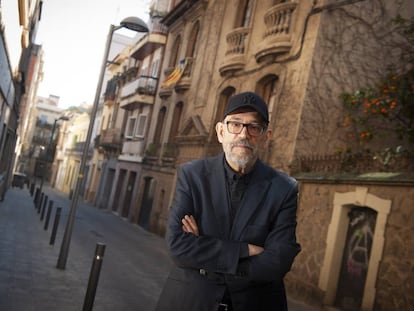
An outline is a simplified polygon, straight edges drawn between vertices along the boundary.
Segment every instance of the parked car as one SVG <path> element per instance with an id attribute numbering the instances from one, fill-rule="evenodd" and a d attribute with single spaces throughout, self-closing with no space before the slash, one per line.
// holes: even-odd
<path id="1" fill-rule="evenodd" d="M 25 183 L 27 183 L 27 178 L 26 174 L 18 172 L 17 172 L 13 174 L 12 187 L 20 187 L 21 189 L 23 188 Z"/>

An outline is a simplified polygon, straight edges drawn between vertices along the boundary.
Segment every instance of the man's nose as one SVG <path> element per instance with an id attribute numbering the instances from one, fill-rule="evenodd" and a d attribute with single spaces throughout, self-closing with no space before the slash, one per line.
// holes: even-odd
<path id="1" fill-rule="evenodd" d="M 243 125 L 243 127 L 241 131 L 238 135 L 240 137 L 247 137 L 248 133 L 247 125 Z"/>

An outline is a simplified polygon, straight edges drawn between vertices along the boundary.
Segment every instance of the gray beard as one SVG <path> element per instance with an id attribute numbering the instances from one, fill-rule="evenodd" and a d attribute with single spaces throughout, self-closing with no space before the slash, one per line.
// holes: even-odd
<path id="1" fill-rule="evenodd" d="M 231 151 L 235 143 L 228 143 L 225 145 L 223 145 L 223 149 L 225 153 L 228 160 L 237 165 L 239 168 L 244 169 L 248 166 L 248 164 L 254 160 L 256 156 L 256 149 L 252 146 L 249 144 L 247 140 L 243 140 L 238 142 L 238 144 L 242 144 L 252 148 L 252 154 L 249 156 L 238 156 L 234 155 Z"/>
<path id="2" fill-rule="evenodd" d="M 230 153 L 226 155 L 230 161 L 235 164 L 239 167 L 243 169 L 245 169 L 249 163 L 253 160 L 255 156 L 253 154 L 250 156 L 241 157 L 233 155 L 233 154 Z"/>

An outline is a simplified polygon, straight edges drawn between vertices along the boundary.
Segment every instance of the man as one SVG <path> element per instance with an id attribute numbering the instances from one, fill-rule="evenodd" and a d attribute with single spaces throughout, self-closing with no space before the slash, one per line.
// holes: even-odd
<path id="1" fill-rule="evenodd" d="M 169 217 L 166 239 L 171 256 L 175 264 L 168 278 L 157 306 L 157 311 L 215 311 L 219 310 L 250 311 L 267 311 L 288 310 L 283 280 L 300 248 L 296 241 L 297 184 L 294 179 L 269 167 L 258 159 L 258 150 L 267 146 L 272 132 L 268 128 L 269 118 L 267 106 L 261 97 L 251 92 L 245 92 L 231 97 L 225 109 L 224 120 L 216 125 L 217 138 L 223 147 L 224 154 L 211 158 L 199 159 L 183 165 L 179 170 L 175 197 Z"/>

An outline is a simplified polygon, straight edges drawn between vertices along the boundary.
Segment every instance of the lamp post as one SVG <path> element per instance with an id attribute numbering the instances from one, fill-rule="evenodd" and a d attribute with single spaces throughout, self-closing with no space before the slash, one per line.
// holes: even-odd
<path id="1" fill-rule="evenodd" d="M 80 189 L 84 176 L 89 147 L 93 129 L 93 125 L 98 108 L 104 77 L 106 67 L 113 35 L 115 31 L 122 28 L 126 28 L 138 32 L 148 32 L 148 28 L 145 22 L 137 17 L 127 17 L 121 21 L 119 26 L 110 25 L 109 32 L 107 38 L 104 55 L 99 78 L 96 90 L 94 101 L 91 112 L 89 125 L 86 139 L 81 159 L 80 166 L 75 188 L 73 194 L 71 204 L 70 213 L 67 222 L 61 246 L 57 264 L 57 269 L 65 269 L 68 255 L 71 238 L 77 206 Z"/>

